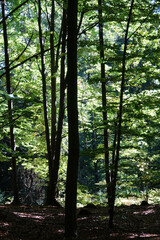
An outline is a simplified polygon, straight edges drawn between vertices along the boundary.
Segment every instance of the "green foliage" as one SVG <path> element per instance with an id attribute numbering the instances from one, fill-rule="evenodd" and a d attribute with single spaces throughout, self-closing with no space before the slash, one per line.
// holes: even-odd
<path id="1" fill-rule="evenodd" d="M 102 112 L 107 110 L 108 116 L 106 124 L 110 137 L 109 141 L 110 161 L 113 150 L 114 137 L 117 129 L 120 83 L 122 68 L 122 58 L 124 43 L 124 32 L 128 16 L 129 2 L 124 0 L 118 1 L 102 1 L 104 37 L 104 46 L 106 79 L 100 79 L 100 65 L 102 61 L 99 56 L 100 49 L 97 22 L 98 24 L 98 8 L 97 1 L 79 1 L 79 19 L 83 10 L 84 14 L 78 37 L 78 102 L 79 112 L 80 156 L 78 195 L 78 204 L 84 205 L 88 202 L 102 203 L 106 201 L 105 171 L 103 139 L 104 125 L 102 119 Z M 149 194 L 155 196 L 158 190 L 150 190 L 159 188 L 160 144 L 159 124 L 160 112 L 159 106 L 160 100 L 160 83 L 159 79 L 160 69 L 159 55 L 160 51 L 159 18 L 158 1 L 140 1 L 136 0 L 131 21 L 127 52 L 124 100 L 121 147 L 117 191 L 117 197 L 139 197 L 140 192 L 147 190 Z M 38 36 L 37 11 L 31 0 L 7 19 L 7 27 L 9 43 L 10 68 L 16 66 L 28 58 L 29 60 L 11 70 L 11 85 L 13 92 L 12 96 L 7 94 L 5 83 L 4 52 L 3 39 L 0 38 L 1 47 L 0 56 L 0 105 L 0 162 L 9 160 L 11 155 L 15 154 L 22 165 L 26 169 L 32 169 L 46 182 L 48 178 L 48 162 L 46 153 L 45 128 L 42 105 L 42 89 L 40 69 L 40 55 L 32 56 L 40 52 Z M 68 148 L 68 135 L 67 117 L 65 111 L 59 179 L 58 184 L 60 202 L 64 202 L 66 172 Z M 48 19 L 51 9 L 51 1 L 42 1 L 42 26 L 45 50 L 49 49 L 49 36 L 50 36 Z M 9 150 L 10 146 L 6 139 L 9 135 L 9 123 L 7 107 L 7 101 L 13 99 L 13 110 L 15 134 L 17 151 L 14 153 Z M 47 100 L 49 121 L 51 118 L 51 102 L 50 61 L 49 52 L 45 51 L 47 90 Z M 63 1 L 56 2 L 55 46 L 58 42 Z M 106 92 L 107 105 L 106 109 L 102 108 L 101 85 L 102 81 L 106 81 Z M 7 1 L 7 13 L 11 12 L 22 1 Z M 60 68 L 57 72 L 57 95 L 59 98 L 60 82 Z M 57 97 L 57 113 L 59 109 L 59 101 Z M 59 56 L 58 63 L 63 56 Z"/>
<path id="2" fill-rule="evenodd" d="M 8 159 L 5 155 L 0 152 L 0 162 L 4 162 L 8 161 Z"/>

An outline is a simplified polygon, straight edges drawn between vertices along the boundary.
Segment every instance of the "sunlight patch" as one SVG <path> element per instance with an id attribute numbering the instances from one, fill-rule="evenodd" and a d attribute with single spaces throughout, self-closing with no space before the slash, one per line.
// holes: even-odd
<path id="1" fill-rule="evenodd" d="M 38 215 L 34 215 L 26 213 L 13 212 L 13 214 L 14 214 L 20 217 L 25 218 L 29 218 L 41 220 L 44 220 L 44 217 Z"/>
<path id="2" fill-rule="evenodd" d="M 142 234 L 138 237 L 142 238 L 146 238 L 157 237 L 160 235 L 154 234 Z"/>
<path id="3" fill-rule="evenodd" d="M 137 214 L 146 215 L 150 214 L 155 213 L 155 210 L 153 209 L 147 209 L 147 210 L 140 212 L 142 211 L 138 212 L 133 212 L 134 215 L 139 215 Z"/>
<path id="4" fill-rule="evenodd" d="M 5 222 L 0 222 L 0 227 L 5 227 L 9 226 L 9 223 Z"/>
<path id="5" fill-rule="evenodd" d="M 64 231 L 65 230 L 62 229 L 58 230 L 58 233 L 64 233 Z"/>

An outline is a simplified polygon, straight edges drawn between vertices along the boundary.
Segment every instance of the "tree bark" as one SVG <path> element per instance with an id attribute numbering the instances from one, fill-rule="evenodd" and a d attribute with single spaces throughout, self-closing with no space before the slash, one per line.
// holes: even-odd
<path id="1" fill-rule="evenodd" d="M 13 117 L 13 102 L 10 98 L 8 101 L 8 111 L 10 130 L 10 143 L 11 151 L 12 159 L 11 157 L 12 169 L 12 177 L 13 195 L 14 197 L 13 204 L 20 204 L 18 191 L 17 174 L 16 157 L 14 156 L 16 151 L 15 140 L 14 130 Z M 1 2 L 2 9 L 3 27 L 4 46 L 5 55 L 5 59 L 6 77 L 6 83 L 7 91 L 8 95 L 12 94 L 11 87 L 10 71 L 9 66 L 9 62 L 8 43 L 8 38 L 6 22 L 5 11 L 5 0 L 4 0 L 2 1 Z"/>
<path id="2" fill-rule="evenodd" d="M 77 95 L 77 18 L 78 4 L 78 0 L 68 0 L 68 54 L 67 52 L 68 60 L 68 74 L 67 81 L 68 85 L 67 94 L 67 100 L 68 120 L 68 124 L 69 146 L 68 160 L 67 173 L 66 189 L 65 210 L 65 231 L 66 239 L 74 239 L 76 236 L 77 227 L 76 212 L 77 190 L 77 177 L 78 173 L 79 151 L 79 145 L 78 122 L 78 118 Z"/>

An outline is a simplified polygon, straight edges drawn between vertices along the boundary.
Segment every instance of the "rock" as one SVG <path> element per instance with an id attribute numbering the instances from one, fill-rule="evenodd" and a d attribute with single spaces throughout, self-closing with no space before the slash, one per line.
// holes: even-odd
<path id="1" fill-rule="evenodd" d="M 91 203 L 89 203 L 83 208 L 89 208 L 96 209 L 97 207 L 97 206 Z"/>
<path id="2" fill-rule="evenodd" d="M 84 208 L 80 210 L 78 214 L 78 216 L 88 216 L 92 214 L 88 209 L 84 209 Z"/>
<path id="3" fill-rule="evenodd" d="M 149 205 L 147 201 L 142 201 L 141 204 L 141 206 L 148 206 Z"/>

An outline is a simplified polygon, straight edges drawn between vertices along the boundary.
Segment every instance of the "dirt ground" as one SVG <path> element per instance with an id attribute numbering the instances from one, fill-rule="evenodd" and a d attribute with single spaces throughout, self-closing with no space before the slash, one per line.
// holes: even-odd
<path id="1" fill-rule="evenodd" d="M 146 206 L 125 206 L 117 207 L 115 212 L 114 225 L 113 229 L 109 231 L 107 227 L 108 219 L 107 212 L 107 208 L 101 207 L 86 209 L 80 213 L 81 209 L 77 209 L 78 240 L 123 240 L 131 239 L 150 240 L 160 240 L 160 205 L 150 205 Z M 0 239 L 9 240 L 64 240 L 64 209 L 56 207 L 26 206 L 13 206 L 9 205 L 7 206 L 0 206 Z"/>

